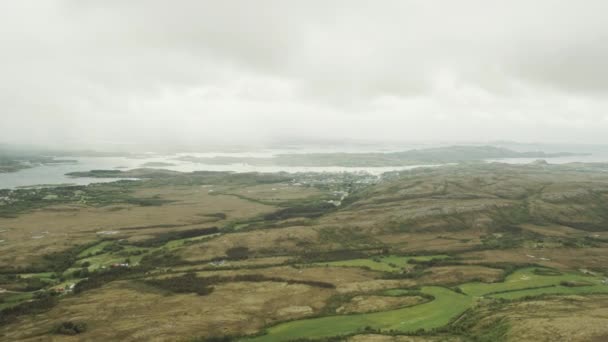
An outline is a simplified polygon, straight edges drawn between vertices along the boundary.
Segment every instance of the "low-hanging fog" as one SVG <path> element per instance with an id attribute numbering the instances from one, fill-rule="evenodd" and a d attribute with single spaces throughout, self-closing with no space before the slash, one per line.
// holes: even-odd
<path id="1" fill-rule="evenodd" d="M 22 0 L 0 2 L 0 143 L 41 144 L 50 146 L 179 145 L 274 143 L 288 140 L 323 141 L 481 141 L 504 140 L 557 142 L 608 143 L 608 2 L 602 0 L 574 1 L 285 1 L 221 1 Z"/>

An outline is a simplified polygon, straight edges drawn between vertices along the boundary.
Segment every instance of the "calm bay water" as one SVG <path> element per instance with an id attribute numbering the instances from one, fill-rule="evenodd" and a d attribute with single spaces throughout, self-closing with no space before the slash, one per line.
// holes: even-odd
<path id="1" fill-rule="evenodd" d="M 322 167 L 270 166 L 260 166 L 245 164 L 228 164 L 224 165 L 206 164 L 188 161 L 176 160 L 179 156 L 208 157 L 222 156 L 237 157 L 269 157 L 282 153 L 294 153 L 298 151 L 271 150 L 262 152 L 246 153 L 185 153 L 169 155 L 158 155 L 150 154 L 140 158 L 118 157 L 94 157 L 70 158 L 78 162 L 72 163 L 39 166 L 10 173 L 0 173 L 0 188 L 13 188 L 40 185 L 74 184 L 79 185 L 115 181 L 115 179 L 68 177 L 66 173 L 81 171 L 118 169 L 123 170 L 146 167 L 145 163 L 170 163 L 172 166 L 153 166 L 159 168 L 183 172 L 202 171 L 260 172 L 287 172 L 291 173 L 302 172 L 363 172 L 375 175 L 379 175 L 385 172 L 411 169 L 419 167 L 437 166 L 439 165 L 419 165 L 396 167 L 342 167 L 338 166 Z M 595 155 L 549 158 L 544 159 L 551 164 L 559 164 L 575 162 L 608 162 L 608 154 L 593 154 Z M 487 160 L 489 162 L 501 162 L 515 164 L 531 163 L 538 158 L 506 158 Z M 305 150 L 300 153 L 318 152 Z"/>
<path id="2" fill-rule="evenodd" d="M 228 164 L 224 165 L 204 164 L 194 162 L 175 160 L 176 155 L 159 156 L 140 158 L 114 157 L 105 157 L 69 158 L 78 161 L 74 163 L 44 165 L 9 173 L 0 173 L 0 188 L 14 188 L 39 185 L 50 185 L 67 184 L 84 185 L 92 183 L 109 182 L 117 180 L 111 179 L 80 177 L 72 177 L 65 175 L 71 172 L 97 170 L 109 170 L 114 169 L 125 170 L 146 167 L 145 163 L 169 163 L 174 165 L 166 166 L 152 166 L 156 168 L 183 172 L 202 171 L 260 172 L 270 173 L 279 172 L 295 173 L 300 172 L 363 172 L 375 175 L 379 175 L 385 172 L 397 170 L 404 170 L 433 165 L 418 165 L 398 167 L 341 167 L 337 166 L 321 167 L 268 166 L 258 166 L 246 164 Z M 252 154 L 229 154 L 233 157 L 264 157 L 272 155 Z M 199 157 L 212 157 L 220 154 L 196 154 L 189 153 L 188 155 Z"/>

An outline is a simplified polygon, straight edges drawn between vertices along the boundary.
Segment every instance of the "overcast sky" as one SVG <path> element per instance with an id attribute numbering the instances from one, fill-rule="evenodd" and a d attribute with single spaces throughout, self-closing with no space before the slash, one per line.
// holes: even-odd
<path id="1" fill-rule="evenodd" d="M 70 1 L 20 0 L 0 2 L 0 142 L 89 145 L 147 143 L 180 144 L 274 142 L 290 139 L 338 139 L 412 141 L 488 141 L 500 139 L 530 141 L 608 143 L 608 0 L 535 1 L 450 1 L 315 1 L 205 0 L 181 1 L 74 0 Z"/>

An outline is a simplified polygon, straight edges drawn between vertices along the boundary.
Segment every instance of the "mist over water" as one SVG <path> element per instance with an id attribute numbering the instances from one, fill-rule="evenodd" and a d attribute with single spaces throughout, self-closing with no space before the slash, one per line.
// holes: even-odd
<path id="1" fill-rule="evenodd" d="M 282 172 L 294 173 L 299 172 L 324 172 L 328 173 L 345 172 L 357 172 L 378 175 L 388 171 L 403 170 L 432 165 L 418 165 L 394 167 L 352 167 L 330 166 L 319 167 L 307 166 L 261 166 L 242 163 L 228 164 L 208 164 L 177 160 L 181 156 L 213 157 L 218 156 L 245 157 L 267 157 L 286 152 L 279 149 L 276 153 L 269 152 L 249 153 L 182 153 L 171 155 L 132 158 L 128 157 L 87 157 L 69 158 L 77 161 L 73 163 L 43 165 L 9 173 L 0 173 L 0 188 L 12 188 L 39 185 L 66 184 L 86 185 L 91 183 L 116 181 L 116 179 L 93 178 L 87 177 L 72 177 L 65 175 L 72 172 L 98 170 L 128 170 L 140 168 L 152 168 L 170 170 L 182 172 L 205 171 L 252 172 L 263 172 L 267 173 Z M 147 163 L 166 163 L 167 165 L 146 166 Z"/>
<path id="2" fill-rule="evenodd" d="M 75 162 L 41 165 L 9 173 L 0 173 L 0 188 L 12 188 L 45 185 L 71 184 L 80 185 L 95 183 L 117 181 L 113 178 L 72 177 L 65 175 L 72 172 L 82 172 L 94 170 L 130 170 L 140 168 L 155 168 L 182 172 L 205 171 L 250 172 L 262 172 L 266 173 L 283 172 L 293 173 L 302 172 L 323 172 L 327 173 L 346 172 L 366 173 L 377 176 L 390 171 L 406 170 L 423 167 L 439 167 L 443 164 L 425 164 L 401 166 L 369 167 L 319 166 L 252 165 L 245 162 L 221 164 L 183 160 L 184 157 L 205 158 L 222 157 L 245 158 L 271 158 L 278 155 L 287 154 L 332 153 L 397 152 L 417 148 L 421 149 L 439 146 L 449 146 L 449 144 L 412 144 L 408 145 L 370 144 L 365 147 L 348 145 L 326 147 L 314 146 L 292 146 L 288 148 L 271 148 L 229 152 L 183 152 L 167 154 L 149 152 L 126 157 L 58 157 L 57 159 L 69 159 Z M 561 164 L 578 162 L 591 163 L 608 163 L 608 149 L 601 146 L 558 145 L 558 146 L 537 144 L 531 145 L 511 143 L 504 145 L 514 150 L 529 151 L 571 151 L 580 152 L 593 151 L 593 153 L 585 155 L 542 158 L 551 164 Z M 515 164 L 524 164 L 533 162 L 540 158 L 493 158 L 485 161 Z"/>

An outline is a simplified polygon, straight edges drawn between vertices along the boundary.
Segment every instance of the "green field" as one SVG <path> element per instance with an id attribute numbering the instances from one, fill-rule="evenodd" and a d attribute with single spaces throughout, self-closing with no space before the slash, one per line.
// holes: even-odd
<path id="1" fill-rule="evenodd" d="M 102 267 L 108 267 L 116 263 L 123 263 L 126 259 L 130 259 L 130 264 L 134 265 L 138 264 L 142 257 L 142 255 L 137 255 L 123 256 L 111 253 L 106 253 L 79 260 L 76 266 L 68 269 L 64 272 L 64 275 L 67 275 L 81 267 L 78 266 L 85 262 L 90 262 L 89 270 L 94 270 L 98 269 Z"/>
<path id="2" fill-rule="evenodd" d="M 344 260 L 320 263 L 314 264 L 319 266 L 346 267 L 356 267 L 367 268 L 375 271 L 386 272 L 398 272 L 408 265 L 410 260 L 423 261 L 427 261 L 435 259 L 442 259 L 449 258 L 449 256 L 445 255 L 415 256 L 398 256 L 393 255 L 389 256 L 386 256 L 374 258 L 367 258 Z"/>
<path id="3" fill-rule="evenodd" d="M 601 278 L 575 273 L 570 273 L 555 275 L 540 275 L 534 273 L 535 268 L 527 268 L 516 271 L 503 282 L 497 283 L 467 283 L 460 286 L 464 293 L 460 294 L 454 291 L 441 287 L 423 287 L 420 292 L 434 296 L 434 300 L 419 305 L 381 312 L 336 316 L 331 316 L 293 321 L 276 325 L 267 329 L 267 334 L 249 340 L 254 341 L 285 341 L 298 338 L 318 338 L 356 333 L 362 331 L 367 327 L 386 331 L 391 330 L 410 332 L 420 329 L 431 329 L 443 326 L 447 324 L 461 313 L 471 307 L 477 297 L 487 296 L 495 298 L 514 299 L 545 294 L 577 294 L 608 293 L 608 285 L 602 284 Z M 385 295 L 394 296 L 405 295 L 409 291 L 405 289 L 393 289 L 384 291 Z M 589 286 L 563 286 L 559 284 L 567 281 L 572 282 L 589 283 Z"/>
<path id="4" fill-rule="evenodd" d="M 51 279 L 51 277 L 56 273 L 52 272 L 43 272 L 41 273 L 37 273 L 21 274 L 20 277 L 25 278 L 30 278 L 47 279 Z"/>
<path id="5" fill-rule="evenodd" d="M 94 255 L 97 253 L 102 252 L 105 247 L 110 245 L 114 243 L 113 241 L 103 241 L 93 246 L 86 249 L 80 253 L 78 254 L 78 258 L 84 258 L 90 255 Z"/>
<path id="6" fill-rule="evenodd" d="M 599 278 L 577 273 L 568 273 L 550 276 L 535 274 L 533 267 L 519 270 L 508 276 L 504 282 L 496 283 L 483 283 L 479 282 L 463 284 L 460 287 L 463 292 L 469 295 L 476 297 L 488 296 L 513 299 L 529 295 L 533 295 L 545 293 L 589 293 L 590 288 L 597 292 L 608 292 L 608 286 L 601 284 L 601 279 Z M 589 282 L 591 286 L 568 287 L 559 285 L 562 281 L 581 282 Z M 547 286 L 558 286 L 555 288 L 550 288 Z"/>
<path id="7" fill-rule="evenodd" d="M 567 295 L 582 295 L 587 294 L 608 293 L 608 286 L 604 285 L 581 286 L 571 287 L 556 285 L 557 286 L 543 288 L 522 290 L 521 291 L 500 293 L 492 295 L 493 298 L 498 298 L 509 299 L 509 300 L 522 298 L 528 296 L 534 296 L 554 294 Z"/>
<path id="8" fill-rule="evenodd" d="M 253 341 L 284 341 L 301 337 L 317 338 L 347 334 L 359 331 L 368 326 L 375 329 L 407 331 L 412 331 L 423 328 L 428 329 L 442 326 L 448 324 L 451 319 L 469 308 L 472 303 L 472 298 L 441 287 L 422 287 L 421 292 L 434 296 L 435 300 L 430 302 L 411 307 L 375 313 L 333 316 L 293 321 L 275 326 L 268 329 L 268 334 L 250 340 Z"/>
<path id="9" fill-rule="evenodd" d="M 24 301 L 29 300 L 33 298 L 33 293 L 31 292 L 22 292 L 20 293 L 4 293 L 0 295 L 0 309 L 2 309 L 16 305 Z"/>
<path id="10" fill-rule="evenodd" d="M 128 259 L 131 265 L 137 265 L 145 254 L 155 251 L 164 250 L 172 250 L 181 247 L 190 243 L 203 241 L 219 235 L 220 234 L 210 234 L 212 235 L 199 236 L 191 238 L 178 239 L 169 241 L 161 246 L 149 248 L 137 247 L 137 246 L 121 244 L 119 250 L 104 252 L 104 248 L 109 247 L 117 242 L 111 241 L 104 241 L 89 248 L 79 254 L 79 259 L 76 265 L 65 271 L 64 275 L 68 275 L 80 268 L 81 263 L 90 262 L 89 270 L 93 271 L 103 266 L 107 267 L 115 263 L 121 263 Z"/>

